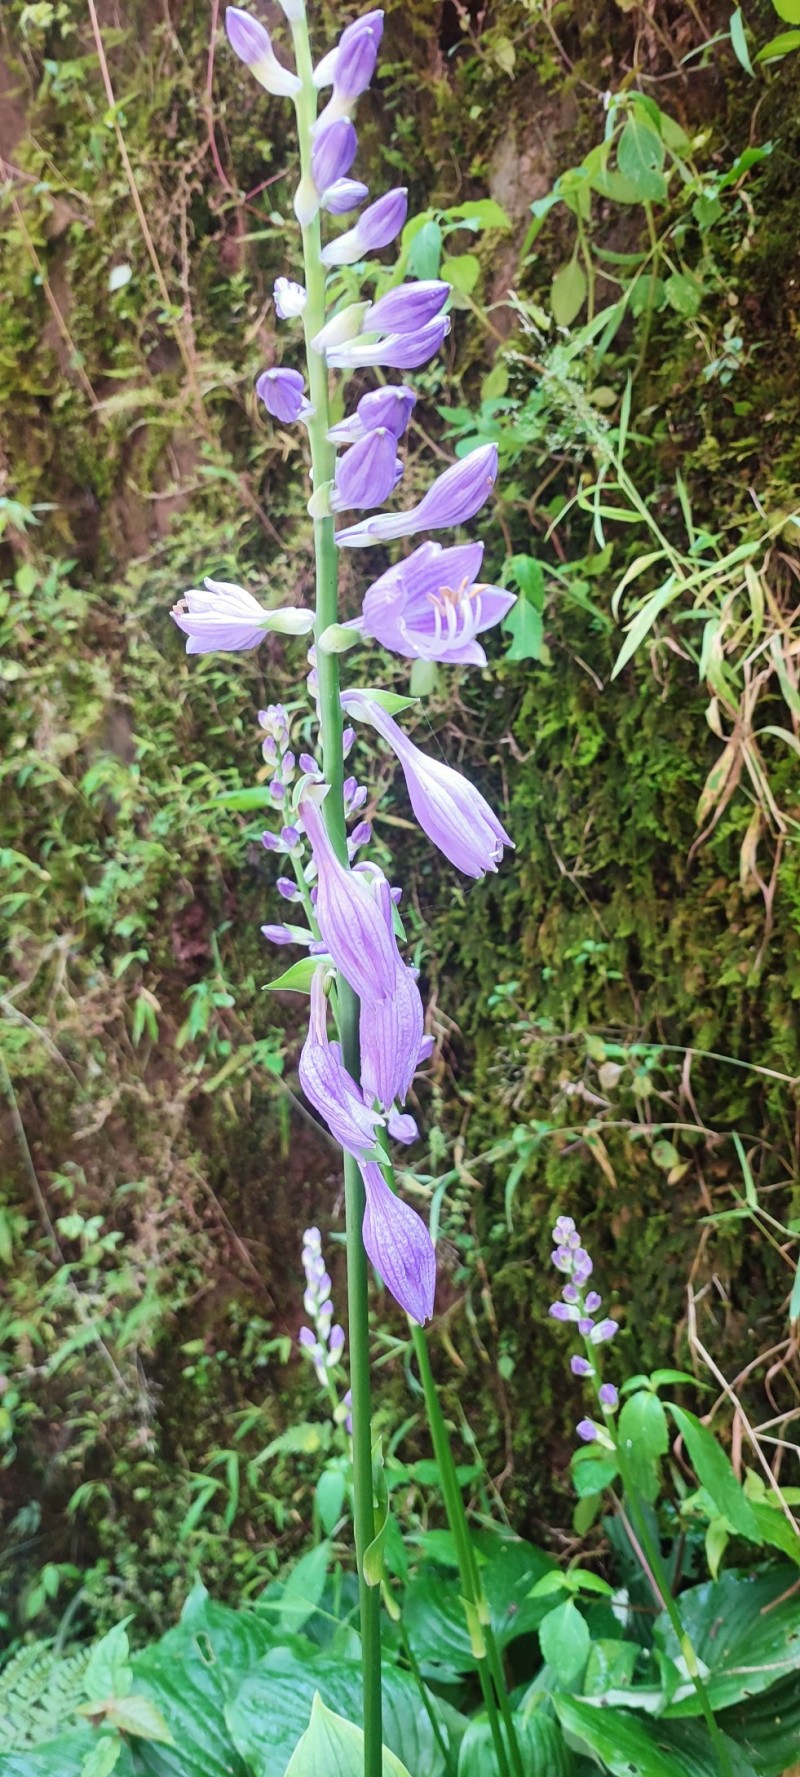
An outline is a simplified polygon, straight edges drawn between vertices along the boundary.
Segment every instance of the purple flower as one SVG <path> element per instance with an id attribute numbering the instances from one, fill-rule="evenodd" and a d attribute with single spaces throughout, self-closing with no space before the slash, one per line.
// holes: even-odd
<path id="1" fill-rule="evenodd" d="M 412 332 L 391 334 L 377 341 L 369 339 L 366 334 L 331 350 L 328 354 L 329 364 L 345 370 L 375 366 L 404 370 L 417 368 L 428 361 L 440 348 L 451 327 L 450 316 L 439 316 Z M 364 325 L 369 328 L 369 315 Z"/>
<path id="2" fill-rule="evenodd" d="M 602 1406 L 611 1409 L 616 1408 L 619 1398 L 617 1389 L 613 1384 L 605 1383 L 600 1386 L 598 1394 L 598 1398 Z"/>
<path id="3" fill-rule="evenodd" d="M 312 349 L 321 354 L 330 355 L 333 349 L 350 340 L 360 333 L 369 304 L 365 302 L 350 303 L 335 312 L 311 341 Z"/>
<path id="4" fill-rule="evenodd" d="M 324 969 L 318 968 L 312 980 L 310 1024 L 298 1066 L 299 1077 L 304 1092 L 343 1149 L 360 1160 L 375 1148 L 375 1130 L 381 1118 L 365 1104 L 361 1092 L 344 1065 L 339 1044 L 328 1040 L 324 984 Z"/>
<path id="5" fill-rule="evenodd" d="M 281 319 L 293 318 L 303 314 L 307 300 L 307 294 L 303 285 L 281 276 L 276 279 L 273 289 L 273 299 L 277 315 Z"/>
<path id="6" fill-rule="evenodd" d="M 383 29 L 383 11 L 375 10 L 354 21 L 343 31 L 338 43 L 320 62 L 314 71 L 314 83 L 319 89 L 332 84 L 335 92 L 323 116 L 346 115 L 349 104 L 367 88 L 374 72 Z"/>
<path id="7" fill-rule="evenodd" d="M 489 444 L 478 448 L 453 465 L 437 478 L 417 506 L 404 513 L 379 515 L 337 534 L 336 543 L 350 547 L 360 547 L 412 534 L 424 529 L 440 529 L 461 523 L 475 515 L 491 493 L 496 479 L 498 455 L 496 444 Z"/>
<path id="8" fill-rule="evenodd" d="M 557 1302 L 549 1306 L 548 1312 L 551 1317 L 557 1320 L 565 1323 L 570 1322 L 577 1322 L 580 1326 L 578 1309 L 562 1302 Z"/>
<path id="9" fill-rule="evenodd" d="M 297 944 L 307 947 L 312 943 L 312 934 L 302 928 L 293 925 L 281 924 L 272 925 L 268 924 L 260 926 L 261 931 L 267 940 L 278 945 Z"/>
<path id="10" fill-rule="evenodd" d="M 410 1317 L 422 1325 L 433 1313 L 436 1278 L 435 1253 L 429 1232 L 421 1218 L 410 1206 L 394 1195 L 385 1181 L 377 1163 L 369 1162 L 360 1166 L 367 1198 L 362 1229 L 364 1245 L 371 1262 L 380 1274 L 387 1288 Z"/>
<path id="11" fill-rule="evenodd" d="M 277 96 L 291 96 L 300 90 L 301 82 L 297 75 L 284 67 L 275 56 L 269 35 L 263 25 L 244 11 L 236 7 L 228 6 L 226 10 L 225 25 L 230 44 L 236 55 L 248 66 L 255 77 L 268 92 Z"/>
<path id="12" fill-rule="evenodd" d="M 475 879 L 496 870 L 505 846 L 511 846 L 510 838 L 488 804 L 472 783 L 449 766 L 424 754 L 404 733 L 391 716 L 374 700 L 357 691 L 343 694 L 342 704 L 349 715 L 368 721 L 390 745 L 400 762 L 414 813 L 425 834 L 457 868 Z"/>
<path id="13" fill-rule="evenodd" d="M 419 1060 L 423 1037 L 423 1010 L 420 994 L 413 974 L 396 952 L 396 967 L 391 991 L 380 1004 L 362 1005 L 360 1016 L 361 1078 L 365 1096 L 369 1101 L 376 1100 L 387 1110 L 395 1101 L 405 1100 Z M 381 912 L 389 941 L 394 944 L 392 904 L 391 892 L 385 878 L 378 874 L 374 878 L 375 901 Z"/>
<path id="14" fill-rule="evenodd" d="M 576 1429 L 578 1436 L 584 1441 L 588 1443 L 596 1440 L 598 1436 L 598 1428 L 592 1420 L 584 1418 L 577 1424 Z"/>
<path id="15" fill-rule="evenodd" d="M 299 811 L 312 847 L 318 874 L 317 921 L 327 950 L 355 993 L 367 1004 L 379 1004 L 391 995 L 400 959 L 393 933 L 389 932 L 379 903 L 364 875 L 341 863 L 334 852 L 321 811 L 321 804 L 328 786 L 312 785 L 306 789 Z"/>
<path id="16" fill-rule="evenodd" d="M 354 264 L 368 253 L 382 249 L 393 241 L 405 223 L 408 205 L 406 188 L 393 188 L 372 204 L 363 212 L 355 226 L 323 249 L 321 257 L 324 264 L 330 266 Z"/>
<path id="17" fill-rule="evenodd" d="M 572 1217 L 558 1216 L 553 1231 L 553 1238 L 557 1245 L 563 1245 L 567 1243 L 568 1237 L 576 1232 L 576 1225 Z"/>
<path id="18" fill-rule="evenodd" d="M 277 890 L 281 897 L 289 901 L 294 901 L 300 899 L 300 892 L 295 882 L 288 878 L 281 877 L 277 879 L 276 884 Z"/>
<path id="19" fill-rule="evenodd" d="M 393 490 L 402 473 L 402 465 L 397 458 L 395 434 L 387 428 L 381 427 L 368 432 L 361 441 L 351 446 L 337 462 L 330 502 L 333 511 L 366 509 L 381 505 Z"/>
<path id="20" fill-rule="evenodd" d="M 596 1345 L 606 1342 L 614 1337 L 618 1329 L 618 1321 L 608 1318 L 591 1327 L 588 1335 L 592 1344 Z"/>
<path id="21" fill-rule="evenodd" d="M 256 392 L 265 405 L 269 413 L 283 422 L 291 423 L 311 414 L 312 409 L 304 393 L 304 379 L 298 371 L 288 368 L 274 368 L 263 372 L 256 382 Z"/>
<path id="22" fill-rule="evenodd" d="M 203 589 L 190 589 L 172 609 L 171 615 L 180 629 L 188 636 L 186 654 L 248 650 L 257 647 L 268 631 L 297 635 L 309 633 L 314 623 L 314 613 L 295 607 L 264 609 L 253 595 L 237 585 L 206 578 Z"/>
<path id="23" fill-rule="evenodd" d="M 313 180 L 318 192 L 322 195 L 338 180 L 343 178 L 350 171 L 357 149 L 357 137 L 355 128 L 349 118 L 340 118 L 320 130 L 315 139 L 312 151 L 311 168 Z"/>
<path id="24" fill-rule="evenodd" d="M 585 1316 L 581 1316 L 578 1311 L 577 1320 L 578 1330 L 583 1337 L 589 1336 L 592 1332 L 594 1328 L 594 1321 L 590 1318 Z"/>
<path id="25" fill-rule="evenodd" d="M 405 657 L 437 660 L 447 664 L 486 664 L 485 652 L 475 635 L 499 623 L 514 602 L 514 595 L 476 580 L 483 557 L 482 542 L 445 548 L 430 540 L 388 570 L 369 587 L 364 598 L 359 628 L 386 648 Z"/>
<path id="26" fill-rule="evenodd" d="M 321 207 L 332 215 L 348 214 L 369 196 L 369 188 L 363 182 L 346 178 L 341 178 L 332 183 L 325 191 L 321 199 Z"/>
<path id="27" fill-rule="evenodd" d="M 399 439 L 405 431 L 417 397 L 413 389 L 400 385 L 390 385 L 372 391 L 361 398 L 354 413 L 329 430 L 328 437 L 331 442 L 348 444 L 357 443 L 370 431 L 384 426 Z"/>
<path id="28" fill-rule="evenodd" d="M 370 309 L 364 331 L 393 334 L 417 332 L 438 315 L 451 291 L 451 286 L 442 280 L 427 280 L 402 284 L 391 290 Z"/>
<path id="29" fill-rule="evenodd" d="M 585 1298 L 585 1307 L 588 1313 L 593 1314 L 599 1309 L 602 1304 L 602 1297 L 595 1291 L 590 1291 Z"/>
<path id="30" fill-rule="evenodd" d="M 577 1376 L 586 1377 L 593 1375 L 594 1371 L 592 1366 L 586 1358 L 578 1355 L 573 1355 L 570 1361 L 570 1365 L 572 1373 Z"/>

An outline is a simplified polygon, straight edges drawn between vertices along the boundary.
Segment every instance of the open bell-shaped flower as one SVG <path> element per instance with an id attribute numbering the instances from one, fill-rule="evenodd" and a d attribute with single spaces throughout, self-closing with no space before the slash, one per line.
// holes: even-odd
<path id="1" fill-rule="evenodd" d="M 359 627 L 389 650 L 408 658 L 422 658 L 450 664 L 485 665 L 486 654 L 475 636 L 499 623 L 516 601 L 511 592 L 477 581 L 483 556 L 482 542 L 446 547 L 429 540 L 380 576 L 366 591 Z"/>
<path id="2" fill-rule="evenodd" d="M 390 1190 L 377 1163 L 371 1161 L 361 1165 L 366 1200 L 362 1231 L 365 1248 L 371 1262 L 398 1303 L 417 1323 L 424 1324 L 433 1314 L 436 1280 L 435 1250 L 428 1230 L 419 1214 Z"/>
<path id="3" fill-rule="evenodd" d="M 357 690 L 344 693 L 341 701 L 349 716 L 368 721 L 391 746 L 401 764 L 414 814 L 426 835 L 460 871 L 476 879 L 496 870 L 505 846 L 511 846 L 512 842 L 486 800 L 468 779 L 448 765 L 425 754 L 409 739 L 391 716 L 374 700 Z"/>
<path id="4" fill-rule="evenodd" d="M 269 34 L 260 22 L 239 7 L 227 6 L 225 18 L 225 27 L 231 47 L 236 55 L 245 63 L 265 90 L 275 96 L 291 96 L 300 91 L 302 83 L 296 74 L 284 67 L 275 55 Z"/>
<path id="5" fill-rule="evenodd" d="M 173 608 L 171 614 L 175 622 L 187 637 L 187 654 L 245 651 L 257 647 L 269 631 L 292 635 L 308 634 L 313 627 L 315 614 L 297 607 L 264 608 L 254 596 L 236 584 L 217 581 L 207 578 L 202 589 L 189 589 Z"/>
<path id="6" fill-rule="evenodd" d="M 395 514 L 379 514 L 337 534 L 336 541 L 342 547 L 360 547 L 408 535 L 427 529 L 441 529 L 462 523 L 473 516 L 485 502 L 492 490 L 497 476 L 498 453 L 496 444 L 489 444 L 476 449 L 455 463 L 436 479 L 418 504 L 406 512 Z"/>

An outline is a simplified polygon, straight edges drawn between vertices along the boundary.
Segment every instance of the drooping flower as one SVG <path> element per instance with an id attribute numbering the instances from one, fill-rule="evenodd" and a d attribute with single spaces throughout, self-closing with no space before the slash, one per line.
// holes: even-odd
<path id="1" fill-rule="evenodd" d="M 186 654 L 243 651 L 257 647 L 269 631 L 292 635 L 307 634 L 313 626 L 314 614 L 298 607 L 278 607 L 270 610 L 262 606 L 255 597 L 240 586 L 207 578 L 202 589 L 189 589 L 172 610 L 173 619 L 187 637 Z"/>
<path id="2" fill-rule="evenodd" d="M 424 1018 L 421 997 L 413 972 L 398 955 L 392 990 L 379 1004 L 362 1004 L 359 1025 L 362 1088 L 368 1101 L 376 1100 L 387 1111 L 395 1102 L 404 1103 L 421 1056 Z M 385 878 L 376 872 L 373 890 L 390 939 L 394 943 L 391 892 Z M 399 1133 L 390 1121 L 390 1128 L 400 1140 L 414 1139 L 417 1129 L 410 1118 L 408 1124 Z"/>
<path id="3" fill-rule="evenodd" d="M 295 318 L 303 313 L 307 302 L 307 293 L 304 286 L 281 275 L 275 281 L 273 289 L 273 299 L 277 315 L 281 319 Z"/>
<path id="4" fill-rule="evenodd" d="M 254 76 L 269 93 L 276 96 L 292 96 L 300 90 L 301 82 L 297 75 L 283 66 L 275 54 L 268 32 L 260 22 L 239 7 L 227 6 L 225 18 L 226 31 L 232 50 L 250 69 Z"/>
<path id="5" fill-rule="evenodd" d="M 340 1045 L 328 1039 L 324 987 L 324 969 L 316 970 L 312 981 L 309 1029 L 299 1060 L 298 1071 L 303 1090 L 343 1149 L 360 1160 L 374 1149 L 376 1128 L 381 1120 L 379 1115 L 368 1107 L 360 1090 L 344 1065 Z"/>
<path id="6" fill-rule="evenodd" d="M 327 435 L 330 441 L 339 444 L 353 444 L 358 442 L 370 431 L 380 427 L 387 427 L 399 439 L 405 431 L 417 398 L 413 390 L 403 385 L 389 385 L 370 392 L 361 398 L 354 413 L 330 429 Z"/>
<path id="7" fill-rule="evenodd" d="M 485 502 L 494 487 L 497 473 L 498 453 L 496 444 L 489 444 L 478 448 L 454 464 L 438 477 L 418 504 L 406 512 L 395 514 L 381 514 L 336 534 L 339 546 L 360 547 L 416 533 L 422 530 L 450 527 L 471 518 Z"/>
<path id="8" fill-rule="evenodd" d="M 476 580 L 483 557 L 482 542 L 445 548 L 429 540 L 378 578 L 366 592 L 359 627 L 391 651 L 409 658 L 433 659 L 448 664 L 486 664 L 485 652 L 475 636 L 499 623 L 514 603 L 514 594 Z"/>
<path id="9" fill-rule="evenodd" d="M 496 870 L 505 846 L 511 846 L 512 842 L 489 805 L 473 784 L 450 766 L 423 753 L 404 733 L 392 716 L 377 701 L 358 691 L 349 691 L 342 695 L 342 705 L 350 716 L 369 722 L 391 747 L 401 764 L 414 813 L 425 834 L 459 870 L 476 879 Z"/>
<path id="10" fill-rule="evenodd" d="M 334 852 L 321 811 L 321 804 L 328 791 L 327 785 L 308 785 L 298 808 L 312 847 L 317 873 L 318 892 L 315 911 L 322 938 L 336 966 L 363 1003 L 380 1003 L 392 992 L 399 958 L 396 940 L 388 930 L 378 901 L 367 878 L 357 870 L 341 863 Z"/>
<path id="11" fill-rule="evenodd" d="M 393 490 L 402 474 L 402 465 L 397 456 L 395 434 L 386 427 L 380 427 L 366 433 L 363 439 L 349 448 L 337 461 L 334 483 L 330 497 L 331 508 L 335 511 L 368 509 L 382 504 Z"/>
<path id="12" fill-rule="evenodd" d="M 310 417 L 313 410 L 304 393 L 305 384 L 301 373 L 290 368 L 272 368 L 262 373 L 256 381 L 256 392 L 272 416 L 286 423 L 292 423 L 301 418 Z"/>
<path id="13" fill-rule="evenodd" d="M 404 370 L 416 368 L 429 361 L 440 348 L 451 327 L 450 316 L 438 316 L 413 332 L 393 333 L 377 340 L 364 336 L 359 336 L 328 351 L 328 361 L 331 366 L 344 369 L 355 369 L 375 366 Z M 369 327 L 370 316 L 366 315 L 365 326 Z"/>
<path id="14" fill-rule="evenodd" d="M 433 1314 L 436 1279 L 435 1252 L 428 1229 L 417 1212 L 391 1192 L 376 1161 L 361 1165 L 366 1201 L 362 1232 L 367 1254 L 390 1292 L 410 1316 L 423 1325 Z"/>
<path id="15" fill-rule="evenodd" d="M 323 250 L 321 256 L 323 263 L 328 266 L 352 265 L 369 253 L 379 250 L 392 242 L 403 227 L 406 219 L 408 203 L 406 188 L 395 188 L 384 194 L 365 210 L 354 227 L 331 242 Z"/>

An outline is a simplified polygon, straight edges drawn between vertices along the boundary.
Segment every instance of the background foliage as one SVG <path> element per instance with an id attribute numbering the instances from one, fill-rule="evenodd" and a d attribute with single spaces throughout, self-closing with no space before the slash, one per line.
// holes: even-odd
<path id="1" fill-rule="evenodd" d="M 524 596 L 490 676 L 425 684 L 418 731 L 457 763 L 466 727 L 480 736 L 480 781 L 506 807 L 517 850 L 497 881 L 466 889 L 426 853 L 387 774 L 380 827 L 399 861 L 438 1046 L 420 1092 L 429 1191 L 444 1234 L 439 1331 L 454 1423 L 467 1397 L 492 1488 L 520 1531 L 565 1548 L 573 1419 L 543 1271 L 553 1211 L 576 1214 L 622 1317 L 629 1372 L 676 1360 L 706 1376 L 705 1351 L 735 1390 L 720 1406 L 738 1455 L 747 1415 L 789 1446 L 763 1445 L 789 1477 L 796 1407 L 797 950 L 797 436 L 796 46 L 772 51 L 774 12 L 757 0 L 733 28 L 726 8 L 504 0 L 491 9 L 425 1 L 389 8 L 381 90 L 362 106 L 365 160 L 410 184 L 407 262 L 425 276 L 447 257 L 458 303 L 450 358 L 426 374 L 441 432 L 412 431 L 411 484 L 437 456 L 499 432 L 505 468 L 486 561 Z M 309 1219 L 340 1227 L 335 1161 L 296 1101 L 292 1000 L 261 991 L 271 970 L 257 929 L 272 905 L 257 815 L 239 796 L 258 779 L 256 707 L 293 690 L 280 645 L 238 663 L 185 663 L 168 606 L 203 573 L 303 588 L 310 571 L 296 441 L 258 416 L 252 382 L 277 352 L 269 291 L 285 260 L 290 199 L 283 112 L 244 87 L 218 44 L 215 6 L 102 5 L 97 30 L 78 0 L 8 1 L 2 12 L 3 301 L 0 305 L 4 966 L 0 1032 L 7 1103 L 0 1222 L 4 1546 L 1 1573 L 6 1634 L 109 1622 L 135 1608 L 154 1635 L 172 1622 L 198 1569 L 219 1597 L 257 1590 L 305 1538 L 320 1452 L 313 1445 L 252 1462 L 303 1410 L 305 1383 L 291 1349 L 300 1322 L 299 1233 Z M 402 1365 L 387 1344 L 382 1415 L 410 1458 L 425 1453 Z M 630 657 L 612 677 L 629 622 Z"/>

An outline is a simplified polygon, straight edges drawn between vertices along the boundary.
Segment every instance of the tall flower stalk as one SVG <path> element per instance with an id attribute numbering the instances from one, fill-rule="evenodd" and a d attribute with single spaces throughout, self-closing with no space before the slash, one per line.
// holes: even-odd
<path id="1" fill-rule="evenodd" d="M 280 0 L 292 33 L 293 67 L 274 48 L 264 25 L 240 8 L 228 7 L 225 25 L 233 51 L 268 92 L 292 100 L 296 117 L 301 171 L 294 202 L 302 244 L 302 280 L 282 275 L 274 291 L 277 316 L 290 325 L 302 319 L 307 380 L 296 366 L 271 365 L 257 378 L 257 394 L 276 421 L 306 427 L 310 456 L 316 591 L 314 612 L 261 603 L 247 589 L 211 578 L 187 593 L 172 612 L 192 652 L 251 650 L 270 632 L 313 637 L 308 684 L 318 724 L 319 758 L 293 751 L 288 715 L 279 705 L 261 713 L 264 754 L 274 770 L 269 792 L 280 827 L 264 834 L 266 849 L 285 857 L 293 873 L 275 884 L 283 900 L 296 903 L 306 923 L 264 925 L 267 939 L 306 948 L 311 1009 L 299 1072 L 306 1095 L 342 1149 L 345 1184 L 354 1515 L 362 1648 L 365 1777 L 380 1777 L 382 1761 L 379 1564 L 366 1556 L 376 1536 L 369 1361 L 368 1260 L 412 1320 L 435 1441 L 440 1450 L 451 1521 L 462 1555 L 464 1593 L 476 1636 L 485 1641 L 480 1589 L 452 1461 L 420 1327 L 432 1315 L 436 1280 L 434 1247 L 421 1216 L 396 1196 L 387 1140 L 414 1141 L 417 1124 L 403 1107 L 418 1065 L 430 1051 L 419 987 L 399 948 L 398 894 L 375 863 L 354 859 L 371 838 L 368 823 L 347 830 L 367 794 L 344 771 L 352 734 L 343 717 L 375 727 L 400 760 L 416 819 L 453 866 L 475 879 L 495 870 L 510 839 L 480 792 L 459 774 L 418 750 L 393 720 L 381 690 L 341 689 L 339 655 L 351 643 L 373 640 L 400 656 L 467 666 L 487 659 L 476 637 L 504 617 L 513 596 L 477 580 L 483 546 L 423 541 L 365 589 L 361 616 L 342 626 L 338 608 L 338 554 L 463 524 L 478 512 L 492 492 L 497 470 L 496 446 L 481 447 L 440 474 L 415 506 L 379 512 L 404 474 L 399 446 L 417 397 L 404 382 L 368 389 L 338 425 L 331 424 L 330 375 L 416 369 L 436 354 L 450 329 L 448 284 L 438 279 L 400 283 L 368 257 L 391 245 L 406 222 L 406 192 L 395 188 L 365 204 L 368 188 L 351 174 L 359 145 L 352 115 L 374 72 L 383 29 L 383 12 L 370 11 L 347 26 L 336 45 L 314 66 L 304 0 Z M 480 1670 L 502 1775 L 510 1770 L 500 1725 L 503 1716 L 515 1775 L 520 1776 L 502 1670 L 489 1630 Z M 378 299 L 336 304 L 339 267 L 355 267 L 389 285 Z M 320 1337 L 309 1329 L 305 1342 L 322 1367 Z M 336 530 L 338 513 L 358 516 Z M 320 114 L 319 94 L 331 91 Z"/>

